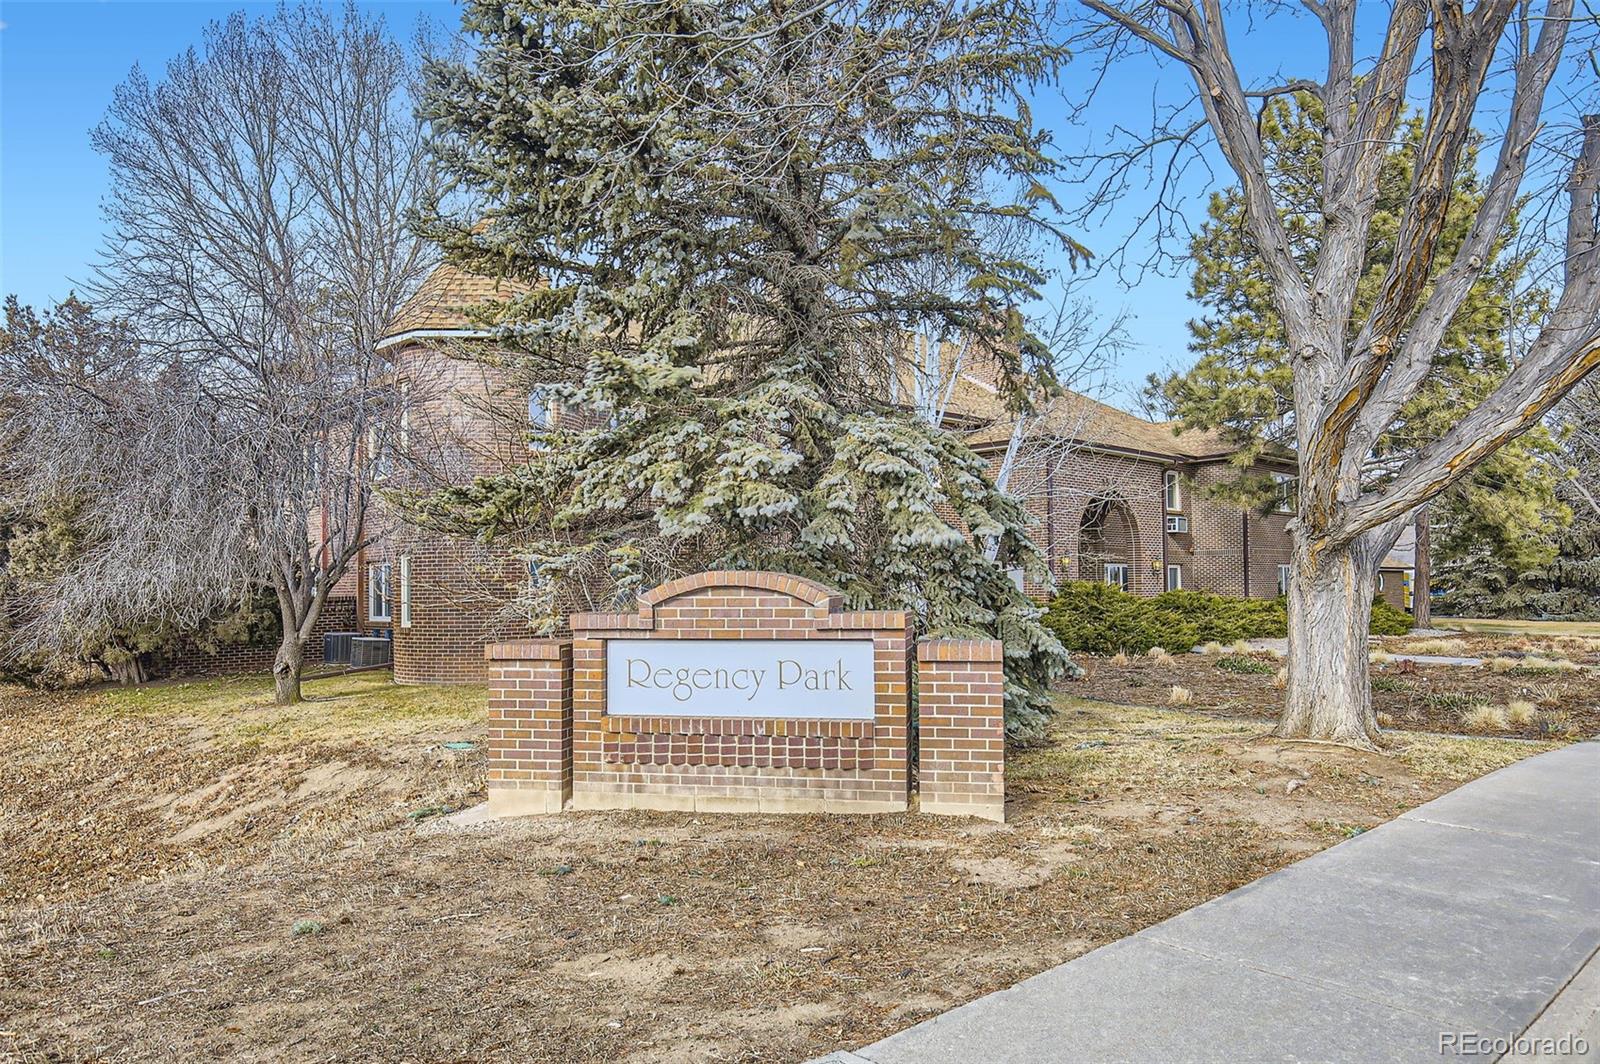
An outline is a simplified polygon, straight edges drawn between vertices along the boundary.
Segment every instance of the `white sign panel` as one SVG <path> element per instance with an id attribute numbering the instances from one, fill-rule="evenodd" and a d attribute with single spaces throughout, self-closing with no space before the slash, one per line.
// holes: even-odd
<path id="1" fill-rule="evenodd" d="M 611 715 L 791 718 L 872 720 L 875 699 L 874 646 L 872 640 L 638 640 L 616 639 L 607 642 L 607 713 Z"/>

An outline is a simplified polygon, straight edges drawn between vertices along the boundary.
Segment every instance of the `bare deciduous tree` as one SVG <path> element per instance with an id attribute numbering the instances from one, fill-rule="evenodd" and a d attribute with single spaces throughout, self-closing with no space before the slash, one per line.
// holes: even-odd
<path id="1" fill-rule="evenodd" d="M 329 594 L 373 536 L 374 455 L 389 447 L 391 389 L 374 345 L 427 264 L 427 247 L 407 230 L 407 216 L 432 182 L 422 133 L 409 102 L 415 62 L 378 21 L 347 6 L 340 15 L 306 4 L 254 21 L 239 13 L 206 28 L 202 47 L 172 60 L 158 84 L 136 69 L 117 94 L 93 141 L 112 167 L 108 245 L 95 287 L 96 306 L 132 324 L 142 341 L 128 363 L 100 381 L 55 366 L 33 383 L 51 396 L 26 428 L 38 491 L 74 481 L 91 484 L 83 514 L 96 544 L 61 582 L 34 639 L 56 639 L 82 625 L 154 615 L 190 621 L 253 585 L 275 591 L 284 630 L 274 668 L 278 703 L 298 702 L 305 647 Z"/>
<path id="2" fill-rule="evenodd" d="M 1182 69 L 1195 88 L 1191 108 L 1167 111 L 1134 146 L 1107 158 L 1105 191 L 1123 188 L 1129 171 L 1209 135 L 1241 185 L 1249 236 L 1263 260 L 1290 350 L 1300 476 L 1289 609 L 1291 649 L 1287 703 L 1277 734 L 1371 746 L 1378 736 L 1368 686 L 1366 614 L 1378 564 L 1420 507 L 1540 418 L 1600 361 L 1600 241 L 1595 228 L 1600 181 L 1600 115 L 1591 114 L 1600 98 L 1577 32 L 1593 32 L 1594 18 L 1575 20 L 1571 0 L 1534 4 L 1484 0 L 1468 11 L 1462 2 L 1395 0 L 1371 64 L 1359 60 L 1358 18 L 1377 10 L 1349 0 L 1304 0 L 1301 6 L 1326 39 L 1326 62 L 1302 75 L 1277 71 L 1249 81 L 1237 65 L 1221 0 L 1166 0 L 1131 4 L 1085 0 L 1093 41 L 1107 57 L 1145 48 Z M 1441 342 L 1476 280 L 1494 259 L 1514 212 L 1523 206 L 1550 219 L 1551 273 L 1537 280 L 1558 293 L 1503 382 L 1451 429 L 1403 463 L 1374 475 L 1370 461 L 1376 443 L 1430 372 Z M 1286 92 L 1313 93 L 1324 105 L 1326 128 L 1317 203 L 1286 205 L 1270 178 L 1256 116 L 1261 101 Z M 1425 124 L 1392 258 L 1368 310 L 1358 311 L 1358 284 L 1365 275 L 1378 172 L 1408 100 L 1422 99 Z M 1478 119 L 1496 111 L 1500 129 L 1482 154 L 1496 158 L 1483 179 L 1484 201 L 1451 261 L 1435 262 L 1452 190 Z M 1319 252 L 1308 268 L 1293 255 L 1282 214 L 1287 209 L 1319 226 Z M 1270 32 L 1260 20 L 1294 17 L 1295 4 L 1259 7 L 1247 32 Z M 1550 93 L 1565 64 L 1569 85 Z"/>

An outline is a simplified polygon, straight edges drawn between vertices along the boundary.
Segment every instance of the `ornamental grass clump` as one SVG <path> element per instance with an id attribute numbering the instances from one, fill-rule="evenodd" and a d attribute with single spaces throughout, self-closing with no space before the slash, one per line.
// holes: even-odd
<path id="1" fill-rule="evenodd" d="M 1506 712 L 1502 707 L 1481 703 L 1472 707 L 1462 714 L 1461 723 L 1466 731 L 1476 733 L 1504 732 L 1508 724 Z"/>
<path id="2" fill-rule="evenodd" d="M 1514 700 L 1507 703 L 1505 710 L 1506 721 L 1511 727 L 1523 728 L 1533 725 L 1537 719 L 1539 710 L 1534 703 L 1526 700 Z"/>

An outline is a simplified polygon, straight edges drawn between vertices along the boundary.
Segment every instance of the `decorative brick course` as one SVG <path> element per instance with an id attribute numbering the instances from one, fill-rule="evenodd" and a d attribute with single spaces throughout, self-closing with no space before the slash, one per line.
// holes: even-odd
<path id="1" fill-rule="evenodd" d="M 1005 796 L 1003 647 L 999 640 L 923 640 L 918 643 L 919 794 L 921 812 L 942 815 L 973 816 L 1003 822 Z"/>

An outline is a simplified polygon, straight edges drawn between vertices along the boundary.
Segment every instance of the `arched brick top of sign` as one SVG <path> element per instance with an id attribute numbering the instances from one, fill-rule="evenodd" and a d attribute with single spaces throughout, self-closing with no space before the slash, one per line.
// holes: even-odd
<path id="1" fill-rule="evenodd" d="M 826 612 L 832 612 L 842 604 L 842 596 L 836 591 L 810 580 L 787 574 L 766 571 L 712 570 L 674 579 L 640 594 L 638 599 L 643 614 L 678 597 L 709 588 L 743 588 L 770 591 L 786 595 Z"/>
<path id="2" fill-rule="evenodd" d="M 905 611 L 844 611 L 841 593 L 806 578 L 776 572 L 739 570 L 712 570 L 668 581 L 639 595 L 637 611 L 619 612 L 576 612 L 568 618 L 574 632 L 609 631 L 646 631 L 656 629 L 657 609 L 678 607 L 677 601 L 707 591 L 712 599 L 724 597 L 718 592 L 748 596 L 752 593 L 784 596 L 806 611 L 817 629 L 838 630 L 887 629 L 904 630 L 909 622 Z M 729 627 L 724 617 L 708 627 Z M 757 608 L 771 608 L 776 604 L 770 602 Z"/>

